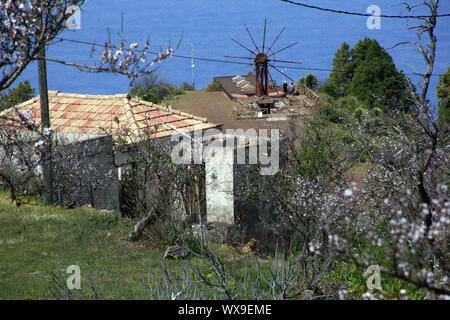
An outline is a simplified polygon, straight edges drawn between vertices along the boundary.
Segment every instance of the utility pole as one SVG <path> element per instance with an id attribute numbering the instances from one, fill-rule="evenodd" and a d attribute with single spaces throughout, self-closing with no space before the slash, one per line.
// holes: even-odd
<path id="1" fill-rule="evenodd" d="M 195 66 L 194 59 L 194 50 L 193 43 L 191 43 L 192 61 L 191 59 L 192 75 L 192 85 L 195 90 L 195 85 L 194 70 Z"/>
<path id="2" fill-rule="evenodd" d="M 124 14 L 122 11 L 121 16 L 121 33 L 123 36 L 124 30 Z"/>
<path id="3" fill-rule="evenodd" d="M 40 97 L 41 119 L 41 132 L 45 135 L 50 128 L 49 102 L 48 98 L 47 75 L 45 55 L 45 46 L 38 52 L 38 63 L 39 85 Z M 41 163 L 44 187 L 44 205 L 49 205 L 53 203 L 52 173 L 52 159 L 51 155 L 52 149 L 52 142 L 50 137 L 48 143 L 45 147 L 41 156 Z"/>

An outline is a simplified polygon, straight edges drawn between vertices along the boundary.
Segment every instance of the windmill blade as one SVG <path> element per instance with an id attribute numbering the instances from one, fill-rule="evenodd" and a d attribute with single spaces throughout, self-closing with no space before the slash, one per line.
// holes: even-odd
<path id="1" fill-rule="evenodd" d="M 299 43 L 297 42 L 294 43 L 286 47 L 275 52 L 274 52 L 267 57 L 269 57 L 275 54 L 285 50 Z"/>
<path id="2" fill-rule="evenodd" d="M 295 80 L 291 78 L 281 71 L 271 64 L 268 65 L 273 68 L 280 73 L 285 76 L 290 80 L 293 82 L 295 82 Z"/>
<path id="3" fill-rule="evenodd" d="M 283 27 L 283 28 L 279 33 L 268 49 L 266 53 L 268 53 L 272 48 L 275 43 L 281 35 L 282 33 L 286 28 L 287 27 Z"/>
<path id="4" fill-rule="evenodd" d="M 257 45 L 256 44 L 256 43 L 253 38 L 247 26 L 244 24 L 244 26 L 248 33 L 256 49 L 256 51 L 259 51 L 259 49 Z"/>
<path id="5" fill-rule="evenodd" d="M 239 45 L 243 48 L 256 56 L 257 54 L 255 53 L 251 50 L 246 47 L 236 40 L 232 38 L 230 39 Z"/>
<path id="6" fill-rule="evenodd" d="M 173 51 L 177 51 L 179 48 L 182 42 L 184 34 L 184 30 L 181 34 L 180 38 L 175 50 Z"/>
<path id="7" fill-rule="evenodd" d="M 230 56 L 223 56 L 226 58 L 230 58 L 241 59 L 245 59 L 252 60 L 255 58 L 248 57 L 244 57 Z"/>
<path id="8" fill-rule="evenodd" d="M 266 20 L 265 18 L 264 25 L 264 32 L 263 39 L 262 52 L 264 52 L 265 45 L 266 31 Z"/>
<path id="9" fill-rule="evenodd" d="M 233 72 L 229 74 L 230 76 L 242 71 L 249 67 L 252 67 L 253 65 L 254 64 L 250 64 Z"/>
<path id="10" fill-rule="evenodd" d="M 287 61 L 282 60 L 270 59 L 269 61 L 281 62 L 282 63 L 298 64 L 302 64 L 301 62 Z"/>

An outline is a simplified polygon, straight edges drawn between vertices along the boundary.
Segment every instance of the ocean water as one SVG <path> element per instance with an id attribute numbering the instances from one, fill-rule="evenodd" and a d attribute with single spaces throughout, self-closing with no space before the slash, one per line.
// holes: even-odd
<path id="1" fill-rule="evenodd" d="M 267 19 L 266 43 L 270 44 L 282 28 L 287 27 L 272 50 L 280 49 L 298 40 L 297 45 L 276 55 L 276 59 L 300 61 L 302 69 L 286 69 L 286 74 L 293 80 L 313 71 L 320 79 L 327 79 L 334 54 L 344 41 L 352 46 L 364 37 L 374 38 L 386 49 L 401 41 L 416 40 L 415 32 L 407 28 L 407 20 L 382 18 L 381 29 L 369 30 L 366 24 L 368 18 L 323 12 L 296 6 L 276 0 L 230 0 L 226 1 L 210 0 L 88 0 L 81 10 L 81 30 L 67 30 L 60 35 L 65 38 L 103 44 L 107 38 L 107 28 L 111 33 L 113 42 L 119 43 L 121 28 L 121 17 L 123 13 L 123 33 L 126 40 L 143 44 L 148 37 L 151 43 L 150 51 L 158 51 L 167 48 L 170 40 L 174 47 L 184 32 L 183 40 L 175 55 L 191 56 L 192 46 L 195 57 L 225 60 L 224 55 L 249 56 L 247 52 L 230 39 L 232 37 L 249 47 L 253 45 L 243 25 L 248 26 L 258 45 L 262 44 L 264 19 Z M 75 68 L 48 62 L 48 89 L 77 93 L 106 94 L 125 93 L 129 88 L 129 78 L 118 75 L 82 72 Z M 397 15 L 406 13 L 398 0 L 349 0 L 345 1 L 327 0 L 303 0 L 302 2 L 324 7 L 364 13 L 370 5 L 379 5 L 382 14 Z M 78 63 L 97 64 L 102 50 L 98 48 L 90 59 L 91 46 L 62 41 L 48 46 L 47 56 Z M 231 75 L 243 66 L 235 64 L 196 60 L 194 71 L 194 82 L 197 89 L 206 87 L 217 76 Z M 168 81 L 176 85 L 186 82 L 192 84 L 193 79 L 190 59 L 172 57 L 155 66 Z M 438 48 L 434 74 L 443 74 L 450 63 L 450 17 L 439 19 L 437 28 Z M 388 50 L 398 68 L 407 73 L 425 70 L 424 61 L 413 46 L 403 46 Z M 37 64 L 32 62 L 17 81 L 29 80 L 38 90 Z M 428 97 L 432 103 L 436 103 L 435 88 L 438 76 L 434 76 L 429 91 Z M 450 0 L 441 0 L 440 13 L 450 13 Z M 272 78 L 279 83 L 284 77 L 275 70 L 271 69 Z M 420 78 L 411 75 L 414 82 L 419 82 Z M 245 69 L 239 73 L 246 74 L 250 69 Z M 415 14 L 427 13 L 419 10 Z M 277 63 L 284 66 L 290 65 Z"/>

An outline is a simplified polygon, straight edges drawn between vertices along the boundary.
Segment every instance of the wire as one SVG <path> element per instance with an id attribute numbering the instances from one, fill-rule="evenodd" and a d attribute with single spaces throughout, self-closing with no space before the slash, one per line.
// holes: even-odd
<path id="1" fill-rule="evenodd" d="M 194 57 L 194 61 L 195 60 L 210 62 L 227 63 L 231 64 L 248 65 L 253 65 L 248 63 L 235 61 L 225 60 L 213 58 Z M 333 69 L 318 68 L 298 67 L 290 66 L 274 65 L 275 67 L 296 70 L 316 71 L 325 72 L 331 72 Z M 78 40 L 70 39 L 59 37 L 57 37 L 58 40 L 82 44 L 92 46 L 103 47 L 105 46 L 100 44 Z M 173 54 L 172 56 L 178 58 L 188 59 L 192 59 L 192 56 L 188 56 L 180 55 Z M 405 75 L 412 76 L 418 76 L 417 74 L 411 73 L 405 73 Z M 147 51 L 147 53 L 152 54 L 159 54 L 159 52 L 155 52 Z M 144 52 L 144 50 L 137 49 L 134 51 L 140 52 Z M 432 76 L 441 76 L 441 74 L 432 74 Z"/>
<path id="2" fill-rule="evenodd" d="M 206 58 L 196 57 L 192 58 L 192 56 L 186 56 L 173 54 L 172 56 L 177 58 L 192 59 L 201 61 L 216 62 L 225 63 L 229 63 L 243 65 L 249 65 L 249 63 L 234 61 L 223 60 L 211 58 Z M 57 37 L 58 40 L 88 45 L 91 46 L 104 47 L 104 45 L 100 44 L 83 41 L 78 40 L 68 39 L 60 37 Z M 150 54 L 159 54 L 160 52 L 145 51 Z M 137 49 L 134 51 L 139 52 L 144 52 L 144 50 L 141 50 Z"/>
<path id="3" fill-rule="evenodd" d="M 377 15 L 364 13 L 352 12 L 345 11 L 326 8 L 310 5 L 289 0 L 280 0 L 283 2 L 289 3 L 295 5 L 318 10 L 335 13 L 351 15 L 358 16 L 370 17 L 391 18 L 401 19 L 418 18 L 450 17 L 450 13 L 442 14 L 437 14 L 432 16 L 424 15 L 409 16 L 399 15 Z"/>
<path id="4" fill-rule="evenodd" d="M 284 66 L 277 65 L 273 65 L 278 68 L 282 68 L 298 70 L 316 71 L 325 72 L 330 72 L 334 70 L 330 69 L 316 68 L 300 67 Z M 421 76 L 420 74 L 414 73 L 404 73 L 404 75 L 411 76 Z M 433 74 L 430 76 L 443 76 L 443 74 Z"/>

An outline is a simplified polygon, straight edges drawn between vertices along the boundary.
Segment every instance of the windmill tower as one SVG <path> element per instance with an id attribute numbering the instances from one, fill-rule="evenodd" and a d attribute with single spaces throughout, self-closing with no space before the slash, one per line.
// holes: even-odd
<path id="1" fill-rule="evenodd" d="M 254 68 L 254 72 L 256 76 L 256 95 L 261 104 L 263 105 L 267 104 L 265 98 L 270 97 L 270 91 L 269 78 L 272 84 L 276 83 L 274 82 L 269 71 L 269 67 L 275 70 L 292 81 L 295 81 L 278 69 L 279 68 L 272 63 L 278 63 L 301 64 L 300 62 L 282 60 L 278 60 L 271 57 L 297 44 L 299 42 L 296 42 L 279 50 L 275 51 L 271 50 L 285 29 L 285 27 L 281 30 L 273 41 L 270 46 L 266 46 L 266 34 L 267 24 L 265 19 L 264 24 L 264 32 L 262 44 L 259 48 L 247 26 L 245 24 L 244 26 L 254 46 L 254 49 L 250 49 L 238 41 L 232 38 L 230 39 L 250 53 L 250 57 L 225 56 L 226 58 L 243 59 L 249 60 L 250 64 L 246 67 L 253 66 Z"/>

